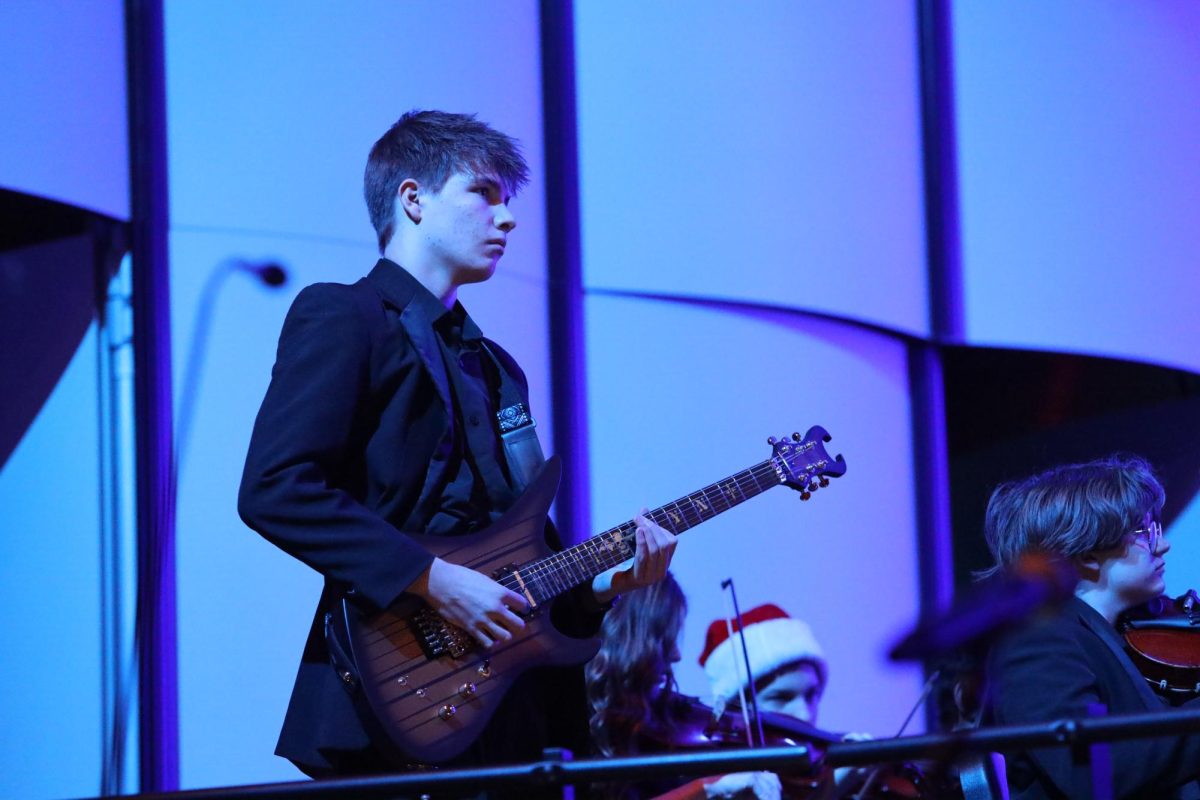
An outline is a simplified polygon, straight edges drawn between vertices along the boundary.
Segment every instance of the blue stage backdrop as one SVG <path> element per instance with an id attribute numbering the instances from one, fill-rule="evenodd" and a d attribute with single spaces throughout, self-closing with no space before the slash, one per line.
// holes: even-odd
<path id="1" fill-rule="evenodd" d="M 1200 370 L 1193 299 L 1200 295 L 1200 225 L 1195 224 L 1195 209 L 1200 207 L 1200 154 L 1195 145 L 1200 127 L 1200 4 L 1185 2 L 1142 4 L 1072 2 L 956 5 L 953 36 L 956 73 L 967 338 L 971 343 L 1105 355 Z"/>

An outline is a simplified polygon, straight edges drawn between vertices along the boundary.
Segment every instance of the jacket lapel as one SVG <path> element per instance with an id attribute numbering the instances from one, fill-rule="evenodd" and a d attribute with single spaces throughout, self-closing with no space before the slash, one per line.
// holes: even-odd
<path id="1" fill-rule="evenodd" d="M 427 521 L 435 511 L 441 489 L 447 480 L 446 469 L 449 454 L 453 448 L 454 424 L 449 379 L 435 332 L 427 319 L 417 311 L 419 305 L 413 302 L 418 290 L 424 291 L 419 283 L 398 265 L 386 259 L 381 259 L 367 277 L 385 302 L 399 311 L 399 321 L 409 341 L 416 352 L 442 403 L 443 431 L 426 471 L 425 479 L 414 512 L 416 518 Z"/>
<path id="2" fill-rule="evenodd" d="M 381 259 L 367 276 L 385 301 L 400 312 L 400 322 L 434 384 L 446 411 L 449 429 L 450 410 L 452 406 L 448 376 L 435 333 L 428 321 L 420 319 L 416 304 L 412 302 L 421 285 L 398 265 L 386 259 Z"/>
<path id="3" fill-rule="evenodd" d="M 1147 710 L 1156 711 L 1162 710 L 1163 703 L 1150 687 L 1124 650 L 1124 644 L 1114 628 L 1097 612 L 1081 600 L 1073 598 L 1074 602 L 1078 604 L 1077 612 L 1082 623 L 1106 644 L 1135 687 L 1139 696 Z"/>
<path id="4" fill-rule="evenodd" d="M 447 414 L 448 423 L 450 419 L 450 411 L 452 407 L 448 377 L 443 357 L 434 332 L 431 327 L 417 320 L 413 310 L 413 305 L 409 304 L 401 310 L 400 321 L 413 346 L 417 351 L 426 370 L 433 381 Z"/>

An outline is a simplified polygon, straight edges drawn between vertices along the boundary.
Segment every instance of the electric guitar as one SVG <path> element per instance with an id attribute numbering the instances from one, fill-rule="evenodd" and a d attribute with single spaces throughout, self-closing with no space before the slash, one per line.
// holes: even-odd
<path id="1" fill-rule="evenodd" d="M 598 650 L 599 640 L 571 638 L 551 625 L 549 609 L 553 599 L 634 556 L 636 524 L 631 520 L 562 551 L 552 551 L 544 541 L 546 515 L 557 490 L 561 469 L 557 458 L 551 458 L 508 512 L 485 531 L 453 537 L 412 537 L 436 556 L 488 575 L 526 599 L 530 607 L 525 629 L 508 642 L 484 651 L 468 633 L 448 623 L 419 598 L 407 595 L 385 610 L 365 617 L 349 601 L 343 601 L 343 621 L 363 692 L 376 721 L 405 760 L 427 763 L 447 761 L 464 751 L 482 731 L 513 681 L 525 670 L 537 666 L 582 664 Z M 802 500 L 847 470 L 841 454 L 831 459 L 823 445 L 832 437 L 818 425 L 804 435 L 769 439 L 773 454 L 762 462 L 650 512 L 646 516 L 676 535 L 780 484 L 800 491 Z"/>

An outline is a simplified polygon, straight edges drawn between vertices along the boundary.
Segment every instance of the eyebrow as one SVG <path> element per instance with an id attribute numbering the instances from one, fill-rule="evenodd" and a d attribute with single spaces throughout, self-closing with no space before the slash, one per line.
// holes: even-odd
<path id="1" fill-rule="evenodd" d="M 484 185 L 495 190 L 502 195 L 505 205 L 511 200 L 514 195 L 505 193 L 503 184 L 495 176 L 483 175 L 475 175 L 472 180 L 472 185 Z"/>

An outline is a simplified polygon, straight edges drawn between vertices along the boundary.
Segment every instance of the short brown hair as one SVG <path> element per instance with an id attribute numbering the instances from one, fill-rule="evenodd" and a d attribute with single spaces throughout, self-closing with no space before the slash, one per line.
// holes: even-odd
<path id="1" fill-rule="evenodd" d="M 376 230 L 380 253 L 384 251 L 394 234 L 396 198 L 400 184 L 407 178 L 413 178 L 434 192 L 440 191 L 450 176 L 458 172 L 496 175 L 509 194 L 514 194 L 528 182 L 528 168 L 517 141 L 477 120 L 474 115 L 414 110 L 403 115 L 371 148 L 364 175 L 364 194 L 372 224 Z"/>
<path id="2" fill-rule="evenodd" d="M 1125 534 L 1140 526 L 1147 512 L 1157 519 L 1164 504 L 1165 494 L 1150 465 L 1138 456 L 1114 455 L 1097 461 L 1059 466 L 1026 479 L 1001 485 L 994 492 L 988 504 L 985 523 L 985 537 L 997 566 L 989 572 L 1010 567 L 1024 554 L 1037 551 L 1057 558 L 1073 558 L 1119 546 Z"/>

